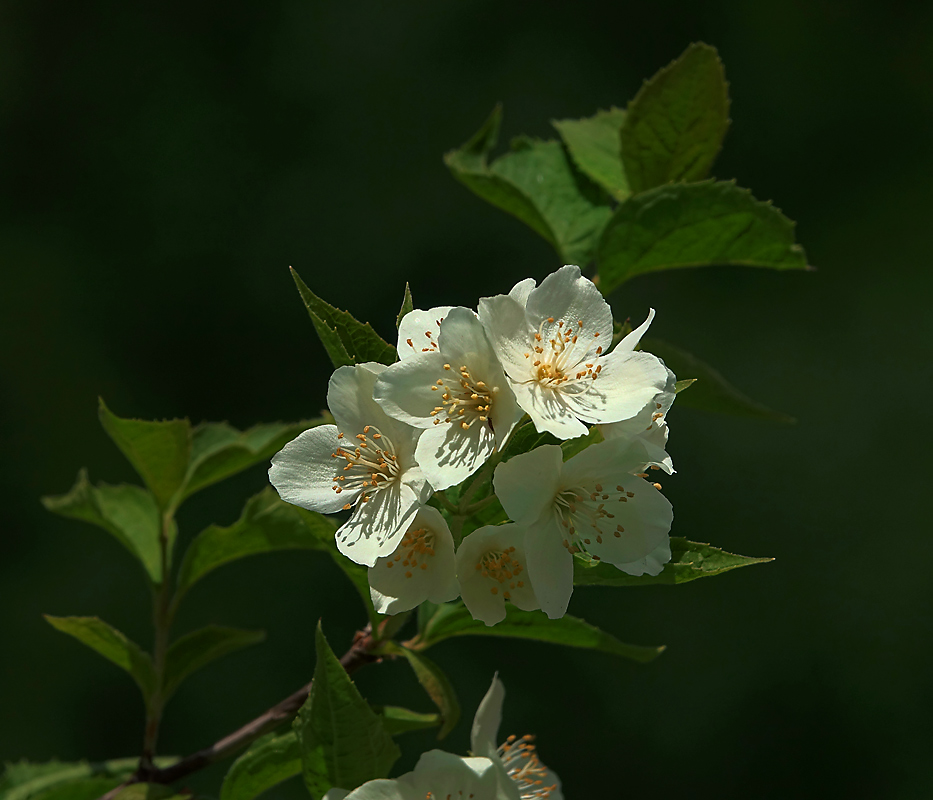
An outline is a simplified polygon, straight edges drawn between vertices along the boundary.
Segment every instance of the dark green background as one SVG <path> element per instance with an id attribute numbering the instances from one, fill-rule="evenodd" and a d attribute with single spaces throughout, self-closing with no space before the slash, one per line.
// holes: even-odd
<path id="1" fill-rule="evenodd" d="M 466 717 L 446 745 L 465 750 L 471 713 L 496 668 L 509 688 L 504 732 L 536 732 L 543 757 L 563 776 L 567 797 L 922 797 L 930 791 L 930 544 L 927 501 L 929 436 L 933 74 L 933 6 L 900 2 L 649 3 L 537 2 L 91 2 L 8 0 L 0 8 L 0 323 L 3 546 L 0 562 L 0 759 L 105 758 L 138 752 L 142 708 L 130 679 L 42 622 L 39 613 L 99 615 L 145 643 L 151 635 L 142 573 L 114 541 L 100 531 L 45 514 L 38 496 L 65 491 L 82 465 L 99 481 L 134 480 L 95 420 L 98 394 L 120 415 L 253 422 L 308 417 L 322 407 L 329 368 L 286 270 L 292 264 L 315 291 L 391 334 L 406 278 L 419 305 L 474 302 L 559 266 L 548 247 L 520 223 L 481 202 L 448 176 L 440 155 L 468 138 L 499 99 L 505 103 L 505 134 L 553 135 L 547 122 L 626 102 L 647 77 L 697 39 L 719 47 L 731 85 L 734 122 L 715 172 L 773 200 L 793 219 L 816 273 L 784 274 L 735 269 L 675 272 L 638 278 L 611 298 L 618 317 L 659 311 L 652 331 L 712 362 L 749 394 L 800 418 L 792 428 L 704 414 L 674 405 L 670 448 L 680 473 L 664 483 L 676 509 L 674 533 L 776 562 L 681 587 L 578 591 L 570 610 L 632 642 L 670 645 L 649 667 L 549 646 L 488 640 L 450 641 L 433 652 L 460 690 Z M 343 650 L 363 615 L 332 564 L 308 553 L 243 561 L 215 574 L 190 594 L 179 631 L 210 621 L 268 629 L 268 643 L 219 663 L 190 680 L 167 708 L 161 752 L 186 754 L 227 732 L 307 681 L 313 662 L 313 627 L 320 616 L 335 649 Z M 214 520 L 228 524 L 266 476 L 260 468 L 198 496 L 180 515 L 184 538 Z M 372 700 L 430 707 L 403 665 L 384 664 L 359 673 L 359 685 Z M 224 770 L 214 767 L 189 783 L 215 795 Z M 403 768 L 433 742 L 428 734 L 410 738 Z"/>

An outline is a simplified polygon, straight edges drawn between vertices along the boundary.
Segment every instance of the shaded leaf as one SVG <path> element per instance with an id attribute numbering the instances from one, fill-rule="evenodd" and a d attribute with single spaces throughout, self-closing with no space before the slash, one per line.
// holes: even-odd
<path id="1" fill-rule="evenodd" d="M 646 82 L 629 106 L 621 131 L 621 154 L 625 172 L 632 192 L 639 193 L 672 181 L 696 181 L 707 175 L 721 147 L 729 122 L 729 96 L 722 64 L 715 49 L 701 42 L 689 46 L 681 56 Z"/>
<path id="2" fill-rule="evenodd" d="M 393 706 L 383 706 L 374 709 L 382 716 L 385 729 L 393 736 L 414 731 L 427 729 L 440 726 L 443 720 L 440 714 L 434 713 L 420 713 L 405 708 Z"/>
<path id="3" fill-rule="evenodd" d="M 64 762 L 54 761 L 36 764 L 27 762 L 8 763 L 0 780 L 0 800 L 95 800 L 103 794 L 119 785 L 135 771 L 139 761 L 137 757 L 90 763 L 86 761 L 74 762 Z M 158 758 L 155 764 L 160 767 L 166 767 L 176 762 L 175 758 Z"/>
<path id="4" fill-rule="evenodd" d="M 443 723 L 438 735 L 438 739 L 444 739 L 459 721 L 460 707 L 455 690 L 444 672 L 431 660 L 422 654 L 394 642 L 385 642 L 381 647 L 381 652 L 405 658 L 411 666 L 416 677 L 438 709 Z"/>
<path id="5" fill-rule="evenodd" d="M 115 796 L 114 800 L 197 800 L 190 794 L 177 794 L 171 787 L 155 783 L 134 783 L 123 789 Z"/>
<path id="6" fill-rule="evenodd" d="M 623 200 L 630 192 L 621 157 L 621 128 L 625 118 L 625 110 L 613 107 L 608 110 L 599 110 L 593 117 L 578 119 L 552 120 L 552 125 L 558 130 L 576 166 L 617 200 Z"/>
<path id="7" fill-rule="evenodd" d="M 619 206 L 603 232 L 597 251 L 601 292 L 608 294 L 630 278 L 643 273 L 669 269 L 718 265 L 731 265 L 779 269 L 807 269 L 805 252 L 794 240 L 794 224 L 770 203 L 757 201 L 750 192 L 730 182 L 705 182 L 667 185 L 630 198 Z"/>
<path id="8" fill-rule="evenodd" d="M 335 368 L 341 366 L 374 361 L 385 364 L 391 364 L 398 360 L 395 347 L 382 339 L 368 323 L 361 323 L 348 312 L 338 309 L 315 295 L 300 278 L 296 271 L 292 268 L 291 273 L 316 330 Z"/>
<path id="9" fill-rule="evenodd" d="M 151 657 L 138 646 L 119 631 L 96 617 L 59 617 L 44 615 L 45 619 L 58 630 L 75 638 L 130 674 L 141 689 L 147 703 L 155 688 L 155 677 Z"/>
<path id="10" fill-rule="evenodd" d="M 696 384 L 686 393 L 678 397 L 678 406 L 693 408 L 736 416 L 787 423 L 795 422 L 794 418 L 781 412 L 775 411 L 751 399 L 732 385 L 714 368 L 687 352 L 675 346 L 657 339 L 647 338 L 642 340 L 642 348 L 660 357 L 675 374 L 695 375 Z"/>
<path id="11" fill-rule="evenodd" d="M 400 753 L 382 721 L 361 695 L 327 642 L 319 624 L 316 631 L 317 662 L 310 693 L 295 722 L 304 767 L 310 768 L 311 776 L 309 789 L 314 795 L 325 782 L 320 778 L 321 756 L 329 786 L 352 790 L 367 781 L 387 776 Z"/>
<path id="12" fill-rule="evenodd" d="M 396 319 L 397 329 L 404 317 L 414 309 L 409 283 L 406 282 L 405 290 L 402 304 Z"/>
<path id="13" fill-rule="evenodd" d="M 576 171 L 561 143 L 556 141 L 539 141 L 521 137 L 512 141 L 512 151 L 488 164 L 488 155 L 497 141 L 502 109 L 498 106 L 482 128 L 464 146 L 445 155 L 445 162 L 455 177 L 481 198 L 520 219 L 552 245 L 564 263 L 585 265 L 591 261 L 600 234 L 611 214 L 608 198 L 584 175 Z"/>
<path id="14" fill-rule="evenodd" d="M 270 734 L 259 739 L 232 764 L 225 777 L 221 789 L 220 800 L 251 800 L 276 785 L 301 773 L 301 753 L 297 735 L 293 730 L 284 734 Z"/>
<path id="15" fill-rule="evenodd" d="M 159 584 L 162 579 L 161 555 L 159 542 L 161 523 L 160 513 L 152 494 L 141 487 L 126 484 L 114 486 L 105 484 L 95 487 L 88 481 L 87 472 L 82 469 L 79 473 L 75 484 L 67 494 L 42 498 L 43 505 L 47 510 L 65 517 L 85 521 L 104 529 L 118 540 L 142 565 L 153 582 Z"/>
<path id="16" fill-rule="evenodd" d="M 542 611 L 523 611 L 510 604 L 506 604 L 506 619 L 491 627 L 479 620 L 474 620 L 462 603 L 451 603 L 442 605 L 430 621 L 421 637 L 422 647 L 429 647 L 451 637 L 472 635 L 512 637 L 553 643 L 571 647 L 596 650 L 620 656 L 644 663 L 652 660 L 665 650 L 664 646 L 643 646 L 627 644 L 580 619 L 568 615 L 552 621 Z"/>
<path id="17" fill-rule="evenodd" d="M 152 421 L 120 418 L 113 414 L 100 398 L 99 413 L 101 424 L 114 442 L 127 458 L 155 497 L 160 509 L 167 510 L 182 484 L 187 470 L 191 445 L 191 429 L 187 419 Z"/>
<path id="18" fill-rule="evenodd" d="M 185 635 L 177 640 L 169 647 L 166 657 L 163 700 L 167 700 L 171 696 L 186 677 L 218 658 L 248 646 L 262 642 L 265 638 L 265 631 L 250 631 L 214 625 L 209 625 Z"/>
<path id="19" fill-rule="evenodd" d="M 629 576 L 607 563 L 590 561 L 575 556 L 574 563 L 574 584 L 581 585 L 624 586 L 671 585 L 684 583 L 700 578 L 714 576 L 740 567 L 769 562 L 774 559 L 748 557 L 732 554 L 706 544 L 692 542 L 680 537 L 671 537 L 672 559 L 658 576 Z"/>

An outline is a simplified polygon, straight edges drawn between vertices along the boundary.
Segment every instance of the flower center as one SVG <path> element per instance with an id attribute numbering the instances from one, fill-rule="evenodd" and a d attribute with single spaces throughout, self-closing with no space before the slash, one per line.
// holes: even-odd
<path id="1" fill-rule="evenodd" d="M 374 426 L 366 425 L 361 433 L 352 438 L 347 438 L 343 432 L 338 433 L 338 440 L 346 441 L 347 445 L 339 444 L 331 457 L 346 463 L 338 469 L 333 479 L 332 488 L 337 495 L 345 491 L 362 491 L 361 502 L 368 501 L 373 491 L 382 488 L 395 480 L 401 472 L 394 446 L 390 439 Z M 346 503 L 343 508 L 347 511 L 352 507 L 352 503 Z"/>
<path id="2" fill-rule="evenodd" d="M 620 538 L 625 531 L 623 526 L 613 522 L 615 516 L 610 509 L 617 503 L 624 503 L 635 496 L 634 491 L 627 491 L 620 484 L 613 489 L 605 490 L 601 484 L 597 483 L 589 490 L 583 486 L 562 490 L 555 496 L 554 509 L 566 534 L 562 545 L 572 553 L 585 551 L 595 538 L 596 544 L 602 544 L 604 537 Z M 592 555 L 593 560 L 599 560 L 599 556 Z"/>
<path id="3" fill-rule="evenodd" d="M 504 599 L 510 599 L 510 590 L 521 589 L 525 584 L 519 577 L 525 568 L 513 554 L 515 550 L 515 546 L 502 550 L 491 550 L 484 553 L 475 564 L 475 569 L 480 572 L 483 577 L 491 580 L 495 584 L 489 588 L 492 595 L 499 594 L 501 584 Z"/>
<path id="4" fill-rule="evenodd" d="M 577 320 L 576 325 L 563 321 L 556 322 L 552 316 L 541 322 L 534 336 L 530 351 L 523 354 L 530 361 L 532 368 L 532 380 L 555 388 L 568 381 L 577 381 L 588 378 L 595 380 L 599 375 L 603 365 L 596 363 L 603 350 L 602 346 L 597 347 L 594 355 L 590 353 L 588 345 L 590 338 L 584 331 L 585 326 L 583 320 Z M 600 332 L 594 332 L 592 338 L 599 338 Z M 592 355 L 591 362 L 585 361 Z"/>
<path id="5" fill-rule="evenodd" d="M 528 735 L 518 738 L 512 735 L 496 750 L 511 779 L 517 784 L 522 800 L 547 798 L 558 789 L 556 784 L 546 785 L 545 781 L 548 776 L 546 767 L 542 764 L 537 755 L 533 736 Z"/>
<path id="6" fill-rule="evenodd" d="M 434 556 L 435 535 L 433 531 L 425 528 L 420 528 L 407 531 L 395 553 L 386 563 L 387 568 L 392 568 L 397 562 L 402 567 L 406 568 L 405 577 L 409 579 L 413 577 L 413 570 L 420 568 L 423 572 L 428 569 L 430 561 Z"/>
<path id="7" fill-rule="evenodd" d="M 460 367 L 458 375 L 452 374 L 456 371 L 448 364 L 444 364 L 444 371 L 451 374 L 443 379 L 439 379 L 431 387 L 432 391 L 440 392 L 441 403 L 430 413 L 434 418 L 434 424 L 449 423 L 457 424 L 466 431 L 476 422 L 485 423 L 489 421 L 493 396 L 497 389 L 488 387 L 484 381 L 475 379 L 466 365 Z"/>

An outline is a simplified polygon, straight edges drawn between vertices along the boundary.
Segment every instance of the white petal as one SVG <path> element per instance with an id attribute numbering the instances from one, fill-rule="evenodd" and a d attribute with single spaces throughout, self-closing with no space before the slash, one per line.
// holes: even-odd
<path id="1" fill-rule="evenodd" d="M 411 609 L 427 600 L 437 603 L 453 600 L 459 595 L 453 539 L 446 521 L 437 510 L 428 505 L 420 509 L 394 553 L 378 560 L 368 573 L 373 603 L 377 612 L 383 614 L 397 614 Z M 433 535 L 433 542 L 429 551 L 413 532 L 426 530 Z"/>
<path id="2" fill-rule="evenodd" d="M 647 331 L 655 315 L 655 311 L 653 308 L 649 310 L 648 318 L 637 328 L 629 332 L 618 344 L 615 349 L 622 351 L 634 351 L 641 339 Z"/>
<path id="3" fill-rule="evenodd" d="M 488 426 L 477 422 L 465 430 L 456 424 L 439 424 L 425 431 L 420 438 L 416 450 L 415 457 L 428 480 L 435 489 L 440 490 L 458 484 L 480 467 L 489 457 L 495 449 L 495 436 Z"/>
<path id="4" fill-rule="evenodd" d="M 492 760 L 480 757 L 464 758 L 438 750 L 433 750 L 422 755 L 413 771 L 398 779 L 398 783 L 410 791 L 412 800 L 423 800 L 427 797 L 438 800 L 471 798 L 475 800 L 504 800 L 517 797 L 517 792 L 512 795 L 499 791 L 497 770 Z M 402 795 L 408 800 L 409 795 Z"/>
<path id="5" fill-rule="evenodd" d="M 563 546 L 564 536 L 563 528 L 557 523 L 554 511 L 549 511 L 535 523 L 529 526 L 526 533 L 525 544 L 529 575 L 534 586 L 541 609 L 552 619 L 560 618 L 565 614 L 573 591 L 573 555 Z"/>
<path id="6" fill-rule="evenodd" d="M 440 306 L 428 310 L 414 309 L 405 316 L 399 326 L 397 348 L 400 359 L 404 360 L 411 356 L 436 349 L 436 344 L 441 322 L 452 307 Z"/>
<path id="7" fill-rule="evenodd" d="M 527 303 L 528 296 L 536 286 L 535 279 L 529 278 L 523 280 L 516 284 L 507 295 L 515 300 L 524 307 Z"/>
<path id="8" fill-rule="evenodd" d="M 498 732 L 501 722 L 503 704 L 505 696 L 505 690 L 503 684 L 495 674 L 489 689 L 477 708 L 471 732 L 471 750 L 474 754 L 491 758 L 496 754 Z"/>
<path id="9" fill-rule="evenodd" d="M 494 475 L 494 486 L 496 494 L 511 519 L 516 522 L 527 523 L 534 521 L 546 510 L 551 508 L 558 489 L 563 462 L 561 448 L 556 445 L 543 445 L 530 452 L 518 455 L 497 466 Z"/>
<path id="10" fill-rule="evenodd" d="M 636 576 L 645 575 L 657 576 L 663 571 L 664 565 L 670 561 L 671 557 L 670 538 L 667 537 L 647 556 L 634 562 L 615 564 L 618 569 L 630 575 Z"/>
<path id="11" fill-rule="evenodd" d="M 365 783 L 347 795 L 345 795 L 345 800 L 423 800 L 412 793 L 407 787 L 400 785 L 398 781 L 387 779 L 377 779 Z M 330 792 L 323 799 L 329 800 Z"/>
<path id="12" fill-rule="evenodd" d="M 323 425 L 305 431 L 289 443 L 273 457 L 271 466 L 268 472 L 269 480 L 284 501 L 321 513 L 336 513 L 347 503 L 354 501 L 358 493 L 350 491 L 335 493 L 333 479 L 336 473 L 332 456 L 337 446 L 337 428 L 332 425 Z"/>
<path id="13" fill-rule="evenodd" d="M 328 406 L 334 416 L 338 429 L 345 432 L 361 430 L 364 426 L 375 424 L 385 416 L 373 399 L 373 389 L 376 379 L 388 367 L 374 362 L 368 362 L 363 364 L 339 367 L 332 375 L 329 381 L 327 397 Z"/>
<path id="14" fill-rule="evenodd" d="M 323 796 L 322 800 L 344 800 L 350 794 L 347 790 L 336 788 L 332 788 Z"/>
<path id="15" fill-rule="evenodd" d="M 570 406 L 565 393 L 544 386 L 536 382 L 512 385 L 517 402 L 531 418 L 539 432 L 547 432 L 561 439 L 577 438 L 587 433 L 587 427 L 579 421 L 576 410 Z"/>
<path id="16" fill-rule="evenodd" d="M 441 391 L 438 387 L 437 381 L 444 376 L 445 357 L 437 351 L 412 356 L 389 367 L 378 377 L 373 388 L 373 397 L 382 410 L 391 417 L 404 423 L 419 428 L 430 428 L 434 423 L 435 417 L 430 414 L 439 404 Z"/>
<path id="17" fill-rule="evenodd" d="M 602 294 L 590 280 L 582 276 L 579 267 L 568 264 L 545 278 L 539 286 L 529 294 L 526 306 L 526 317 L 533 328 L 537 329 L 538 324 L 554 317 L 556 327 L 560 321 L 590 341 L 597 332 L 602 341 L 608 344 L 611 340 L 613 324 L 611 311 Z M 545 340 L 551 337 L 544 336 Z"/>
<path id="18" fill-rule="evenodd" d="M 598 379 L 590 381 L 591 387 L 585 396 L 568 396 L 567 402 L 584 421 L 591 423 L 603 423 L 614 422 L 632 417 L 639 413 L 649 401 L 663 389 L 666 383 L 668 371 L 661 360 L 646 352 L 619 352 L 615 350 L 603 359 L 603 366 Z"/>
<path id="19" fill-rule="evenodd" d="M 479 318 L 485 330 L 490 343 L 506 374 L 515 382 L 529 380 L 532 376 L 530 362 L 526 355 L 530 350 L 535 332 L 526 321 L 524 308 L 514 299 L 504 294 L 488 298 L 482 298 L 478 303 Z"/>

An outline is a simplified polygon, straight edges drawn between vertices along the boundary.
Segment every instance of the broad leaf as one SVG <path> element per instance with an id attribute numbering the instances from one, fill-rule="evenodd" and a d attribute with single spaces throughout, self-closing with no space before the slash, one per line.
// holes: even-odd
<path id="1" fill-rule="evenodd" d="M 318 334 L 335 368 L 341 366 L 374 361 L 385 364 L 391 364 L 398 360 L 395 347 L 382 339 L 368 323 L 362 323 L 355 319 L 350 313 L 336 308 L 315 295 L 300 278 L 296 271 L 291 269 L 293 278 Z"/>
<path id="2" fill-rule="evenodd" d="M 296 720 L 295 729 L 298 734 L 303 760 L 307 751 L 313 770 L 318 771 L 322 753 L 328 784 L 351 791 L 367 781 L 387 776 L 400 753 L 382 720 L 361 695 L 327 642 L 319 624 L 316 631 L 317 662 L 310 693 Z"/>
<path id="3" fill-rule="evenodd" d="M 506 604 L 506 618 L 494 626 L 488 627 L 481 621 L 473 619 L 468 610 L 460 602 L 442 605 L 429 623 L 421 637 L 421 645 L 426 648 L 451 637 L 470 635 L 511 637 L 541 641 L 572 647 L 596 650 L 620 656 L 644 663 L 652 660 L 665 650 L 664 646 L 642 646 L 626 644 L 580 619 L 568 615 L 552 621 L 541 611 L 523 611 L 510 604 Z"/>
<path id="4" fill-rule="evenodd" d="M 691 45 L 681 56 L 646 82 L 629 106 L 621 131 L 621 152 L 624 169 L 632 192 L 637 193 L 674 181 L 696 181 L 707 175 L 721 147 L 729 122 L 729 96 L 722 64 L 715 49 L 700 43 Z"/>
<path id="5" fill-rule="evenodd" d="M 443 720 L 440 714 L 434 713 L 420 713 L 405 708 L 393 706 L 382 706 L 374 709 L 382 716 L 385 728 L 393 737 L 404 733 L 438 727 L 442 724 Z"/>
<path id="6" fill-rule="evenodd" d="M 396 319 L 397 329 L 404 317 L 414 309 L 412 297 L 409 284 L 406 281 L 405 291 L 402 304 Z"/>
<path id="7" fill-rule="evenodd" d="M 563 262 L 585 265 L 592 260 L 599 236 L 611 214 L 608 198 L 584 175 L 575 169 L 561 143 L 556 141 L 539 141 L 521 137 L 512 141 L 512 150 L 489 165 L 487 157 L 497 141 L 502 107 L 497 107 L 481 129 L 464 146 L 445 155 L 445 162 L 457 179 L 484 200 L 519 218 L 553 246 Z"/>
<path id="8" fill-rule="evenodd" d="M 284 734 L 270 734 L 257 740 L 251 747 L 234 762 L 225 776 L 220 793 L 220 800 L 251 800 L 278 784 L 301 773 L 301 756 L 299 742 L 295 732 L 291 731 Z"/>
<path id="9" fill-rule="evenodd" d="M 652 271 L 716 265 L 730 265 L 782 269 L 807 269 L 805 252 L 794 240 L 794 224 L 771 204 L 757 201 L 750 193 L 731 182 L 706 182 L 668 185 L 631 197 L 620 205 L 604 230 L 597 251 L 601 292 L 608 294 L 634 276 Z"/>
<path id="10" fill-rule="evenodd" d="M 381 648 L 381 652 L 405 658 L 412 668 L 417 679 L 439 710 L 443 724 L 438 734 L 438 739 L 444 739 L 460 719 L 460 705 L 453 687 L 446 675 L 435 663 L 422 654 L 394 642 L 385 642 Z"/>
<path id="11" fill-rule="evenodd" d="M 788 423 L 795 422 L 793 417 L 771 409 L 751 399 L 732 385 L 714 368 L 687 352 L 675 346 L 657 339 L 647 338 L 642 340 L 642 348 L 662 358 L 668 367 L 677 374 L 694 376 L 695 383 L 688 392 L 678 396 L 677 404 L 681 407 L 688 407 L 742 417 Z M 684 388 L 678 383 L 678 394 Z"/>
<path id="12" fill-rule="evenodd" d="M 744 566 L 769 562 L 773 558 L 755 558 L 732 554 L 706 544 L 692 542 L 679 537 L 671 537 L 672 559 L 658 576 L 630 576 L 605 562 L 587 561 L 579 557 L 574 558 L 574 584 L 579 585 L 624 586 L 671 585 L 684 583 L 700 578 L 713 576 Z"/>
<path id="13" fill-rule="evenodd" d="M 44 497 L 41 501 L 47 510 L 65 517 L 86 521 L 107 531 L 138 559 L 154 583 L 161 583 L 162 573 L 159 538 L 161 526 L 161 518 L 158 507 L 151 493 L 141 487 L 126 484 L 114 486 L 105 484 L 95 487 L 88 480 L 86 470 L 81 470 L 72 489 L 65 495 Z"/>
<path id="14" fill-rule="evenodd" d="M 580 119 L 553 120 L 552 124 L 559 132 L 576 166 L 618 200 L 624 199 L 630 192 L 621 157 L 621 128 L 626 115 L 624 110 L 613 107 L 607 111 L 602 109 L 592 117 Z"/>
<path id="15" fill-rule="evenodd" d="M 155 688 L 156 682 L 151 657 L 138 646 L 119 631 L 96 617 L 59 617 L 44 615 L 46 620 L 58 630 L 75 638 L 130 674 L 141 689 L 147 704 Z"/>
<path id="16" fill-rule="evenodd" d="M 101 424 L 114 442 L 127 458 L 155 497 L 160 509 L 167 510 L 185 478 L 191 447 L 191 429 L 187 419 L 152 421 L 119 418 L 109 411 L 101 398 L 99 405 L 99 415 Z"/>
<path id="17" fill-rule="evenodd" d="M 285 445 L 305 430 L 332 420 L 324 418 L 293 423 L 276 423 L 260 424 L 241 432 L 226 423 L 203 423 L 192 429 L 192 447 L 182 495 L 183 499 L 206 487 L 240 472 L 256 464 L 267 461 Z"/>
<path id="18" fill-rule="evenodd" d="M 213 625 L 209 625 L 185 635 L 174 642 L 167 651 L 163 695 L 163 702 L 171 696 L 186 677 L 222 656 L 263 641 L 266 633 L 262 631 L 251 631 Z"/>
<path id="19" fill-rule="evenodd" d="M 61 762 L 55 761 L 37 764 L 24 762 L 6 764 L 4 772 L 0 779 L 0 800 L 95 800 L 121 783 L 132 774 L 138 765 L 138 757 L 99 762 Z M 158 767 L 167 767 L 176 761 L 172 758 L 155 759 Z"/>

